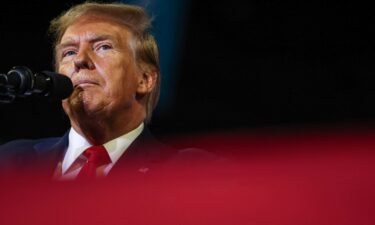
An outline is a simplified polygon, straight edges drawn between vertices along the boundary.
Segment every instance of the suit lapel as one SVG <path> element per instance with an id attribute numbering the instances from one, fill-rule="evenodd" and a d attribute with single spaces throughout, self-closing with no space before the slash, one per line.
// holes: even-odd
<path id="1" fill-rule="evenodd" d="M 40 165 L 44 168 L 42 168 L 51 178 L 59 162 L 61 162 L 67 149 L 68 145 L 68 131 L 64 136 L 60 138 L 50 139 L 46 140 L 35 145 L 34 144 L 34 148 L 37 154 L 38 160 L 39 165 Z"/>

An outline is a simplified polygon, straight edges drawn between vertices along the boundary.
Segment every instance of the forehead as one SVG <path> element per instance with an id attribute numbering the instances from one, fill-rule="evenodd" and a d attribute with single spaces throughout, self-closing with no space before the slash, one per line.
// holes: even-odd
<path id="1" fill-rule="evenodd" d="M 116 41 L 124 40 L 126 41 L 132 39 L 133 37 L 131 30 L 127 27 L 119 22 L 113 19 L 105 17 L 93 16 L 83 16 L 69 26 L 68 26 L 61 39 L 59 43 L 83 41 L 87 40 L 94 39 L 99 36 L 101 37 L 105 36 Z"/>

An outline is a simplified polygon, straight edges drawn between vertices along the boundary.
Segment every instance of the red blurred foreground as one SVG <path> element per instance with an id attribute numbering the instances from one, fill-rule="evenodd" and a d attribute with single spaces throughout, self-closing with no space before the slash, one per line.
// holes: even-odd
<path id="1" fill-rule="evenodd" d="M 92 224 L 172 224 L 176 225 L 195 224 L 215 224 L 286 225 L 323 224 L 356 225 L 375 224 L 375 132 L 343 133 L 275 136 L 243 134 L 234 136 L 222 135 L 215 135 L 189 139 L 188 143 L 224 154 L 232 162 L 215 167 L 199 164 L 187 168 L 185 166 L 170 168 L 160 173 L 149 176 L 114 177 L 94 182 L 54 182 L 40 179 L 35 172 L 23 176 L 1 181 L 0 198 L 0 224 L 8 225 L 15 224 Z"/>

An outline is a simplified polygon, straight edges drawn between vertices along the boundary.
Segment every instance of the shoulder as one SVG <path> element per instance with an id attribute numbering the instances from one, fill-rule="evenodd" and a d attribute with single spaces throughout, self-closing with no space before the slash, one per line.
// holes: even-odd
<path id="1" fill-rule="evenodd" d="M 33 139 L 23 139 L 13 140 L 0 145 L 0 155 L 10 153 L 25 152 L 23 151 L 30 152 L 36 145 L 41 144 L 51 144 L 57 141 L 59 138 L 55 137 L 57 138 L 53 138 Z"/>
<path id="2" fill-rule="evenodd" d="M 186 168 L 190 168 L 194 167 L 199 168 L 212 168 L 221 167 L 229 161 L 227 159 L 213 152 L 204 149 L 196 148 L 184 148 L 176 150 L 172 157 L 169 158 L 167 165 L 182 168 L 180 169 Z"/>
<path id="3" fill-rule="evenodd" d="M 213 152 L 208 151 L 204 149 L 196 148 L 184 148 L 175 150 L 173 154 L 170 155 L 167 160 L 164 160 L 162 164 L 159 165 L 158 170 L 156 170 L 151 174 L 150 172 L 151 178 L 153 175 L 156 180 L 159 180 L 161 177 L 169 182 L 177 182 L 174 184 L 179 184 L 188 180 L 192 181 L 210 179 L 214 177 L 217 177 L 222 175 L 224 171 L 226 172 L 229 165 L 229 161 L 223 157 Z"/>
<path id="4" fill-rule="evenodd" d="M 20 139 L 18 140 L 13 140 L 1 145 L 0 146 L 0 155 L 15 154 L 17 153 L 28 152 L 32 149 L 35 144 L 39 142 L 38 140 L 24 139 Z"/>
<path id="5" fill-rule="evenodd" d="M 37 154 L 38 146 L 50 146 L 58 140 L 58 138 L 44 138 L 42 139 L 25 139 L 13 140 L 1 145 L 0 146 L 0 167 L 17 166 L 21 165 L 34 160 L 37 158 Z"/>
<path id="6" fill-rule="evenodd" d="M 175 160 L 190 161 L 200 162 L 221 160 L 222 158 L 216 154 L 212 152 L 203 149 L 197 148 L 183 148 L 185 149 L 180 149 L 176 151 L 176 153 L 174 157 Z"/>

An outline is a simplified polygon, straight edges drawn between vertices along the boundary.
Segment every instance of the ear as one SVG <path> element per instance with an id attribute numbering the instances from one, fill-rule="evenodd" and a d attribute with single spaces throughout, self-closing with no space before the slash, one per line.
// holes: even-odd
<path id="1" fill-rule="evenodd" d="M 146 94 L 151 92 L 154 88 L 156 84 L 158 78 L 158 74 L 156 71 L 152 70 L 144 70 L 139 78 L 137 92 L 139 94 Z"/>

